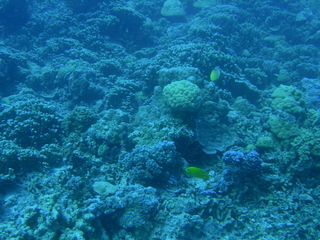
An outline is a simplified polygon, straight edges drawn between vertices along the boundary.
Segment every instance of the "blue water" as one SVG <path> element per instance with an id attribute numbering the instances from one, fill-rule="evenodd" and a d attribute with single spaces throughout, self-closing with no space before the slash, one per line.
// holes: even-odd
<path id="1" fill-rule="evenodd" d="M 320 65 L 320 1 L 184 0 L 125 1 L 121 0 L 2 0 L 0 7 L 0 240 L 233 240 L 314 240 L 320 237 L 319 211 L 320 203 Z"/>

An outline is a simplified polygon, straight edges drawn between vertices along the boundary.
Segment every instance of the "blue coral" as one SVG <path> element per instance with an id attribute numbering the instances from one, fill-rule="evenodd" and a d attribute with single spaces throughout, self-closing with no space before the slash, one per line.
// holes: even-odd
<path id="1" fill-rule="evenodd" d="M 228 170 L 239 174 L 243 174 L 248 175 L 249 173 L 253 175 L 260 173 L 261 169 L 261 165 L 263 161 L 257 152 L 251 152 L 246 155 L 244 153 L 237 151 L 226 151 L 223 156 L 222 159 L 226 166 Z"/>
<path id="2" fill-rule="evenodd" d="M 263 161 L 257 152 L 252 152 L 245 154 L 239 151 L 226 151 L 223 155 L 222 159 L 225 165 L 225 169 L 223 173 L 222 179 L 218 182 L 217 192 L 221 193 L 225 193 L 231 190 L 231 186 L 236 186 L 245 185 L 249 187 L 259 183 L 262 176 L 262 165 Z"/>
<path id="3" fill-rule="evenodd" d="M 121 157 L 120 161 L 122 165 L 129 173 L 132 182 L 137 182 L 146 185 L 152 186 L 166 183 L 172 178 L 176 178 L 181 168 L 182 163 L 181 158 L 177 155 L 176 151 L 176 147 L 172 141 L 163 141 L 150 146 L 138 146 L 133 149 L 132 152 L 126 154 Z"/>
<path id="4" fill-rule="evenodd" d="M 5 139 L 14 141 L 18 145 L 22 147 L 33 147 L 40 149 L 44 144 L 58 143 L 61 139 L 62 135 L 61 118 L 57 113 L 57 109 L 52 105 L 37 98 L 32 97 L 29 100 L 25 99 L 14 102 L 15 98 L 11 99 L 13 103 L 0 113 L 0 127 L 3 131 L 2 135 Z"/>

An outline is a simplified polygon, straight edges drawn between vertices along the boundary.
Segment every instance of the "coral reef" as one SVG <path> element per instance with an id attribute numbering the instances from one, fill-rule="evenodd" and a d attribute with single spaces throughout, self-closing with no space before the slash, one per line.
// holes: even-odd
<path id="1" fill-rule="evenodd" d="M 229 240 L 233 239 L 246 240 L 313 240 L 319 238 L 320 176 L 320 85 L 319 52 L 320 32 L 319 1 L 187 0 L 155 0 L 151 1 L 99 0 L 0 0 L 0 239 L 93 240 Z"/>

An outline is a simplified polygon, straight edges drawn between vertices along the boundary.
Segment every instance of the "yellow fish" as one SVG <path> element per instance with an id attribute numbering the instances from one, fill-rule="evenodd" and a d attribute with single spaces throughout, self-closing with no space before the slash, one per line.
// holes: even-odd
<path id="1" fill-rule="evenodd" d="M 185 170 L 186 175 L 199 178 L 206 179 L 206 180 L 209 179 L 209 174 L 205 171 L 200 168 L 196 167 L 187 167 Z"/>
<path id="2" fill-rule="evenodd" d="M 210 80 L 214 82 L 216 82 L 220 77 L 221 72 L 220 71 L 218 68 L 216 68 L 212 70 L 210 74 Z"/>

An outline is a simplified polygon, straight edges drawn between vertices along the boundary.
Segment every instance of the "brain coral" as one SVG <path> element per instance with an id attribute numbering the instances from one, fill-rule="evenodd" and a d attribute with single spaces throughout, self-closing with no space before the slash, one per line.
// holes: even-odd
<path id="1" fill-rule="evenodd" d="M 200 90 L 198 86 L 186 80 L 182 80 L 180 81 L 176 81 L 169 84 L 164 87 L 163 91 L 163 95 L 167 103 L 173 110 L 182 111 L 192 111 L 197 105 L 199 98 Z"/>

